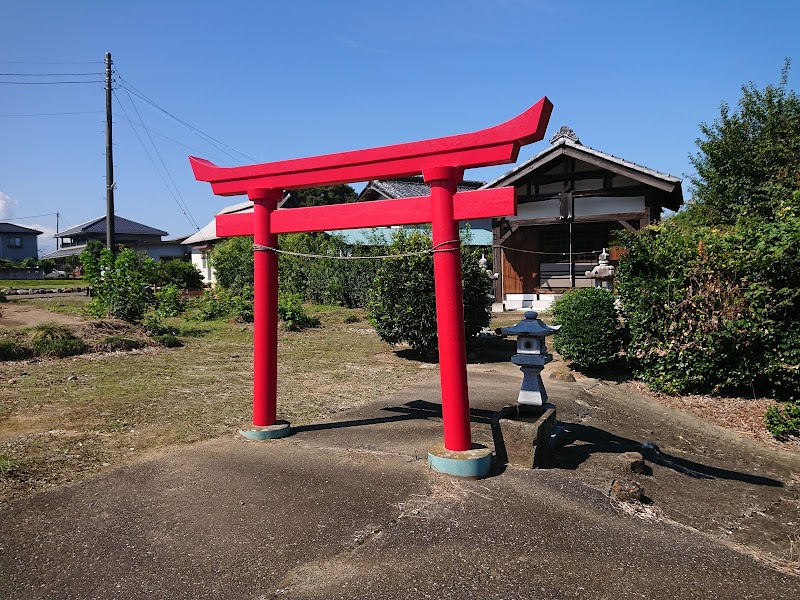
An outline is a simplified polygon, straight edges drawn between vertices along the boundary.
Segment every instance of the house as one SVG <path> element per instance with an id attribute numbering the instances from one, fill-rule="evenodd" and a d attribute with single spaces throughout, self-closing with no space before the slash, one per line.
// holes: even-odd
<path id="1" fill-rule="evenodd" d="M 37 238 L 42 232 L 37 230 L 9 223 L 0 222 L 0 259 L 16 262 L 26 258 L 38 259 L 38 242 Z"/>
<path id="2" fill-rule="evenodd" d="M 612 265 L 618 257 L 614 244 L 614 233 L 619 230 L 637 231 L 660 218 L 664 209 L 678 210 L 683 202 L 681 179 L 634 163 L 583 145 L 571 129 L 563 126 L 550 141 L 551 145 L 537 155 L 484 186 L 485 189 L 513 186 L 517 189 L 517 215 L 493 219 L 493 270 L 500 274 L 495 284 L 495 309 L 544 308 L 564 290 L 574 287 L 591 287 L 595 282 L 584 275 L 597 264 L 597 258 L 604 248 L 611 248 Z"/>
<path id="3" fill-rule="evenodd" d="M 115 240 L 118 245 L 145 253 L 154 260 L 185 260 L 189 257 L 186 248 L 178 241 L 161 239 L 167 232 L 115 215 L 114 219 L 115 235 Z M 53 259 L 63 259 L 69 256 L 79 255 L 86 247 L 89 241 L 95 240 L 105 244 L 106 240 L 106 217 L 103 216 L 59 233 L 55 237 L 60 240 L 60 249 L 43 257 Z"/>
<path id="4" fill-rule="evenodd" d="M 370 181 L 359 194 L 355 202 L 430 196 L 430 187 L 420 176 Z M 458 224 L 463 235 L 469 231 L 467 244 L 471 246 L 484 246 L 488 247 L 492 245 L 492 219 L 480 219 L 478 220 L 463 221 Z M 457 185 L 457 192 L 470 191 L 480 189 L 485 182 L 464 180 Z M 368 237 L 364 232 L 373 230 L 360 230 L 356 229 L 339 232 L 348 240 L 359 241 Z M 393 228 L 379 228 L 391 230 Z M 385 237 L 391 239 L 390 235 Z"/>

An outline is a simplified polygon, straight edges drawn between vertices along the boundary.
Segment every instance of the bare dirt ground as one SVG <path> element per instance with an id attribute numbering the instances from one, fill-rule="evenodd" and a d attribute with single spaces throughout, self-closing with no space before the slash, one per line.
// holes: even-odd
<path id="1" fill-rule="evenodd" d="M 46 323 L 55 323 L 69 325 L 80 325 L 86 322 L 84 318 L 79 316 L 57 313 L 46 310 L 30 304 L 24 304 L 13 302 L 0 303 L 0 332 L 3 328 L 10 327 L 17 328 L 34 326 Z"/>

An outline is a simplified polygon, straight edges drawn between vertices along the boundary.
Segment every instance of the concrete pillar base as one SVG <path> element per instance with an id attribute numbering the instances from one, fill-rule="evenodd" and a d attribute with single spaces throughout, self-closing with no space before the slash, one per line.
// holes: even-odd
<path id="1" fill-rule="evenodd" d="M 261 440 L 282 438 L 291 435 L 291 427 L 289 422 L 285 421 L 278 421 L 274 424 L 269 426 L 252 426 L 247 429 L 240 429 L 239 433 L 246 438 L 252 440 Z"/>
<path id="2" fill-rule="evenodd" d="M 483 478 L 490 472 L 492 450 L 479 444 L 472 444 L 471 450 L 459 451 L 451 451 L 444 448 L 442 443 L 429 449 L 428 453 L 429 465 L 435 471 L 459 477 L 470 478 Z"/>

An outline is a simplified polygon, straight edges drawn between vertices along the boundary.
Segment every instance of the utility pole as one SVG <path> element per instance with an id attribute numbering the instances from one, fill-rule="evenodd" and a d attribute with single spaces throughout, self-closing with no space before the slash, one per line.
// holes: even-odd
<path id="1" fill-rule="evenodd" d="M 115 235 L 114 198 L 114 186 L 112 136 L 112 62 L 110 53 L 105 53 L 105 69 L 106 111 L 106 203 L 106 246 L 116 255 Z"/>
<path id="2" fill-rule="evenodd" d="M 59 232 L 59 220 L 60 216 L 59 212 L 56 212 L 56 250 L 60 249 L 59 248 L 59 239 L 57 236 Z"/>

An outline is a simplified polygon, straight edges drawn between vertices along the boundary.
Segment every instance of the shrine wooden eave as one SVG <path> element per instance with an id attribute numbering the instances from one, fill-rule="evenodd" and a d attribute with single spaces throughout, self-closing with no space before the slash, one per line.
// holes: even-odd
<path id="1" fill-rule="evenodd" d="M 681 179 L 637 164 L 568 140 L 561 140 L 497 179 L 485 185 L 484 189 L 513 185 L 530 177 L 536 178 L 536 174 L 558 163 L 559 159 L 570 158 L 592 165 L 598 169 L 621 175 L 648 187 L 657 192 L 662 205 L 672 210 L 678 210 L 683 202 Z M 549 182 L 563 179 L 562 175 L 544 176 L 542 182 Z"/>
<path id="2" fill-rule="evenodd" d="M 518 116 L 499 125 L 475 132 L 427 140 L 334 154 L 237 167 L 220 167 L 204 159 L 189 157 L 196 180 L 210 182 L 215 194 L 224 196 L 245 194 L 252 189 L 294 189 L 384 178 L 418 175 L 430 168 L 445 166 L 465 168 L 505 164 L 516 160 L 520 147 L 542 139 L 552 111 L 552 103 L 546 97 Z"/>

